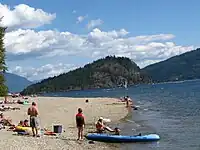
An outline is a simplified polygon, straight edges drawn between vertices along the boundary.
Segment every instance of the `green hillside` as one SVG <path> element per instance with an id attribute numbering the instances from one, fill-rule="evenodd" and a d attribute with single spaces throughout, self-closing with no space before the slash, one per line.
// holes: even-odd
<path id="1" fill-rule="evenodd" d="M 107 88 L 121 86 L 123 85 L 126 80 L 128 84 L 129 85 L 148 82 L 150 81 L 148 77 L 145 73 L 141 72 L 140 68 L 132 61 L 129 58 L 123 57 L 108 56 L 105 58 L 103 58 L 86 65 L 84 67 L 76 69 L 67 73 L 62 74 L 58 76 L 49 78 L 42 81 L 33 85 L 29 86 L 20 93 L 25 94 L 41 93 L 50 92 L 56 92 L 74 90 L 90 89 L 97 88 Z"/>
<path id="2" fill-rule="evenodd" d="M 164 61 L 150 65 L 141 70 L 147 72 L 150 77 L 153 81 L 154 82 L 158 82 L 177 81 L 184 80 L 199 79 L 200 77 L 200 49 L 196 49 L 196 50 L 191 51 L 168 59 Z"/>

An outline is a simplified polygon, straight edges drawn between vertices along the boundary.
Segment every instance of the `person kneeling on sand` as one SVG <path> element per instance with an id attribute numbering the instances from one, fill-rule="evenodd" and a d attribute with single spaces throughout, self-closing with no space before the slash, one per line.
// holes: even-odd
<path id="1" fill-rule="evenodd" d="M 109 127 L 104 125 L 103 121 L 103 117 L 100 117 L 96 124 L 96 127 L 97 133 L 101 133 L 106 130 L 110 132 L 114 132 L 114 130 Z"/>
<path id="2" fill-rule="evenodd" d="M 38 130 L 39 129 L 37 129 L 39 124 L 38 123 L 38 110 L 36 106 L 36 103 L 34 102 L 32 102 L 32 106 L 28 108 L 28 115 L 30 115 L 30 125 L 32 129 L 33 136 L 35 137 L 35 136 L 39 137 Z"/>
<path id="3" fill-rule="evenodd" d="M 83 129 L 85 125 L 85 120 L 84 116 L 82 112 L 82 109 L 80 108 L 78 108 L 78 113 L 76 115 L 76 123 L 78 130 L 78 139 L 76 140 L 83 140 Z"/>

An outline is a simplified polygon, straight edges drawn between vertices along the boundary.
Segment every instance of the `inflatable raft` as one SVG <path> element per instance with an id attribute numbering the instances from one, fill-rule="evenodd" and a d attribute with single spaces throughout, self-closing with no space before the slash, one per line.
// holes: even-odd
<path id="1" fill-rule="evenodd" d="M 86 137 L 88 140 L 98 141 L 105 142 L 114 142 L 118 143 L 123 142 L 149 142 L 156 141 L 160 140 L 160 139 L 159 135 L 155 134 L 143 135 L 136 135 L 132 136 L 116 135 L 102 134 L 94 133 L 90 133 L 92 134 L 87 134 Z"/>
<path id="2" fill-rule="evenodd" d="M 17 126 L 16 127 L 17 130 L 21 130 L 25 131 L 28 130 L 32 130 L 32 128 L 31 127 L 27 127 Z"/>

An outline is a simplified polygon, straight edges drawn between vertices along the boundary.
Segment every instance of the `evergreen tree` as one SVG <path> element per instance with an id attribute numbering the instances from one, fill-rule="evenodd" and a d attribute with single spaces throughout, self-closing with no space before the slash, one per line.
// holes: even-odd
<path id="1" fill-rule="evenodd" d="M 0 97 L 2 96 L 6 96 L 8 91 L 8 89 L 6 85 L 5 86 L 5 81 L 4 74 L 3 74 L 7 69 L 5 61 L 5 53 L 4 40 L 5 32 L 6 28 L 5 27 L 1 27 L 0 25 Z M 1 22 L 1 18 L 0 20 Z"/>

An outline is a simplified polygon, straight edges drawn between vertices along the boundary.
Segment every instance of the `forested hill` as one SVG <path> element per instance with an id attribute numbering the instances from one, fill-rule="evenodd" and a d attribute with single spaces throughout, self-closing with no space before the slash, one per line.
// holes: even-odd
<path id="1" fill-rule="evenodd" d="M 123 57 L 108 56 L 106 57 L 98 60 L 84 66 L 84 67 L 76 69 L 67 73 L 62 74 L 58 76 L 49 78 L 44 80 L 40 82 L 29 86 L 20 93 L 24 95 L 39 93 L 53 92 L 57 92 L 73 90 L 91 89 L 96 88 L 109 88 L 118 86 L 122 86 L 126 80 L 129 86 L 130 85 L 140 83 L 149 82 L 150 80 L 146 74 L 142 72 L 141 71 L 139 67 L 132 61 L 129 58 Z"/>
<path id="2" fill-rule="evenodd" d="M 196 79 L 200 79 L 200 49 L 196 49 L 196 50 L 191 51 L 168 59 L 164 61 L 150 65 L 142 69 L 143 71 L 147 72 L 150 77 L 153 81 L 154 82 L 161 82 L 174 81 L 187 80 Z"/>

